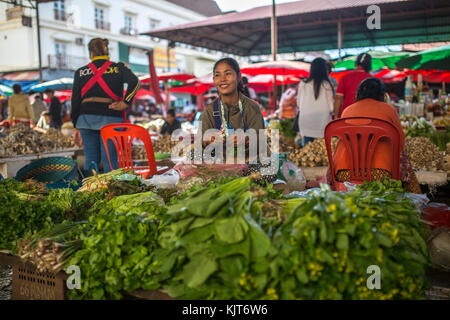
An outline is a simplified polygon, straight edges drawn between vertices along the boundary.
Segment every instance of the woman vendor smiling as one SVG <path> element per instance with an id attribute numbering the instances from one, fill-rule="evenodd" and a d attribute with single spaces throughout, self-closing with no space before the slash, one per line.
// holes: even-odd
<path id="1" fill-rule="evenodd" d="M 245 131 L 248 129 L 254 129 L 257 135 L 260 129 L 264 129 L 264 120 L 257 103 L 244 95 L 242 91 L 241 75 L 238 63 L 233 58 L 223 58 L 216 62 L 213 69 L 213 80 L 219 94 L 219 98 L 207 106 L 201 116 L 200 120 L 202 124 L 202 135 L 209 129 L 218 129 L 227 136 L 233 134 L 234 130 L 241 129 Z"/>

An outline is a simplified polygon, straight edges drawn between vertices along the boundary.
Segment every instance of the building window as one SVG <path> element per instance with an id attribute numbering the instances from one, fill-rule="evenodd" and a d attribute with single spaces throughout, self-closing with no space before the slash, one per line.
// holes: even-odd
<path id="1" fill-rule="evenodd" d="M 120 30 L 122 34 L 129 35 L 137 35 L 137 31 L 134 28 L 134 18 L 132 15 L 126 14 L 124 17 L 124 27 Z"/>
<path id="2" fill-rule="evenodd" d="M 55 20 L 66 21 L 65 2 L 65 0 L 58 0 L 54 2 L 54 18 Z"/>
<path id="3" fill-rule="evenodd" d="M 105 16 L 105 9 L 101 7 L 95 7 L 95 21 L 96 29 L 107 30 L 109 31 L 110 29 L 110 23 L 106 21 Z"/>
<path id="4" fill-rule="evenodd" d="M 67 65 L 67 48 L 65 43 L 57 42 L 55 42 L 55 51 L 56 63 L 59 68 L 66 67 Z"/>
<path id="5" fill-rule="evenodd" d="M 133 26 L 133 17 L 129 15 L 125 15 L 124 18 L 124 27 L 129 30 L 131 30 Z"/>
<path id="6" fill-rule="evenodd" d="M 160 21 L 155 19 L 150 19 L 150 30 L 153 30 L 158 28 L 160 24 Z"/>

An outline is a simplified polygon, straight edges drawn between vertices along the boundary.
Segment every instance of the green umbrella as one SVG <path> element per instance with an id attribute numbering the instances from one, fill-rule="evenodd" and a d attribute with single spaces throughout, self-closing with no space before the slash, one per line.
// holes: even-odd
<path id="1" fill-rule="evenodd" d="M 436 47 L 432 49 L 419 52 L 411 55 L 397 62 L 397 66 L 401 68 L 406 68 L 415 70 L 419 69 L 428 70 L 450 70 L 450 45 Z"/>
<path id="2" fill-rule="evenodd" d="M 372 70 L 378 70 L 386 67 L 393 70 L 396 66 L 396 62 L 408 56 L 410 53 L 402 52 L 391 52 L 371 51 L 366 52 L 371 55 L 372 59 Z M 355 63 L 357 56 L 351 56 L 337 62 L 334 67 L 336 72 L 337 71 L 351 70 L 355 69 Z"/>
<path id="3" fill-rule="evenodd" d="M 13 89 L 7 86 L 3 85 L 0 84 L 0 95 L 9 96 L 13 94 Z"/>

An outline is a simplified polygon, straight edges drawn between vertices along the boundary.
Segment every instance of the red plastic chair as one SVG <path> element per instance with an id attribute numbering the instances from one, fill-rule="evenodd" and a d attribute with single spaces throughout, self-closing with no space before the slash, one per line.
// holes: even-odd
<path id="1" fill-rule="evenodd" d="M 341 191 L 346 190 L 345 185 L 335 180 L 335 171 L 332 151 L 331 148 L 331 138 L 335 136 L 338 137 L 345 147 L 350 165 L 350 183 L 362 184 L 365 181 L 371 181 L 372 160 L 376 145 L 381 138 L 388 138 L 391 142 L 393 158 L 392 179 L 400 180 L 400 135 L 396 127 L 387 121 L 379 119 L 367 117 L 351 117 L 349 118 L 343 118 L 332 121 L 326 126 L 324 135 L 329 163 L 329 167 L 332 184 L 336 190 Z"/>
<path id="2" fill-rule="evenodd" d="M 152 144 L 150 135 L 146 129 L 138 125 L 123 123 L 118 124 L 111 124 L 103 126 L 100 132 L 107 154 L 110 166 L 112 169 L 109 152 L 107 145 L 108 140 L 112 140 L 116 148 L 118 156 L 119 168 L 132 169 L 137 173 L 141 175 L 144 178 L 167 171 L 168 170 L 162 170 L 158 171 L 157 168 Z M 149 166 L 142 166 L 138 167 L 134 165 L 132 158 L 132 143 L 135 138 L 142 140 L 147 154 L 148 162 Z"/>

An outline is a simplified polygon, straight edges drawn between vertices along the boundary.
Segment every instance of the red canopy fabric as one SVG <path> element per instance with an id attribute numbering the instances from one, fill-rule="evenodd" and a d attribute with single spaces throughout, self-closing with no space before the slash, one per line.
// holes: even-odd
<path id="1" fill-rule="evenodd" d="M 212 86 L 207 84 L 196 83 L 191 85 L 180 87 L 175 87 L 168 90 L 171 92 L 188 93 L 194 95 L 200 95 L 208 91 Z"/>
<path id="2" fill-rule="evenodd" d="M 294 61 L 271 61 L 267 62 L 264 62 L 252 64 L 245 66 L 241 69 L 242 74 L 255 75 L 260 75 L 264 74 L 275 75 L 291 75 L 299 77 L 308 77 L 309 75 L 310 64 L 302 62 Z"/>
<path id="3" fill-rule="evenodd" d="M 273 75 L 265 74 L 261 74 L 250 78 L 248 82 L 250 87 L 252 85 L 268 86 L 272 87 L 273 85 L 274 76 Z M 284 85 L 288 84 L 299 83 L 300 79 L 296 77 L 289 75 L 277 75 L 276 78 L 276 85 Z"/>
<path id="4" fill-rule="evenodd" d="M 176 81 L 185 81 L 190 79 L 195 78 L 195 76 L 190 74 L 180 73 L 160 73 L 162 74 L 158 74 L 158 80 L 163 81 L 171 80 Z M 141 82 L 141 83 L 148 84 L 150 80 L 150 75 L 146 75 L 139 78 Z"/>

